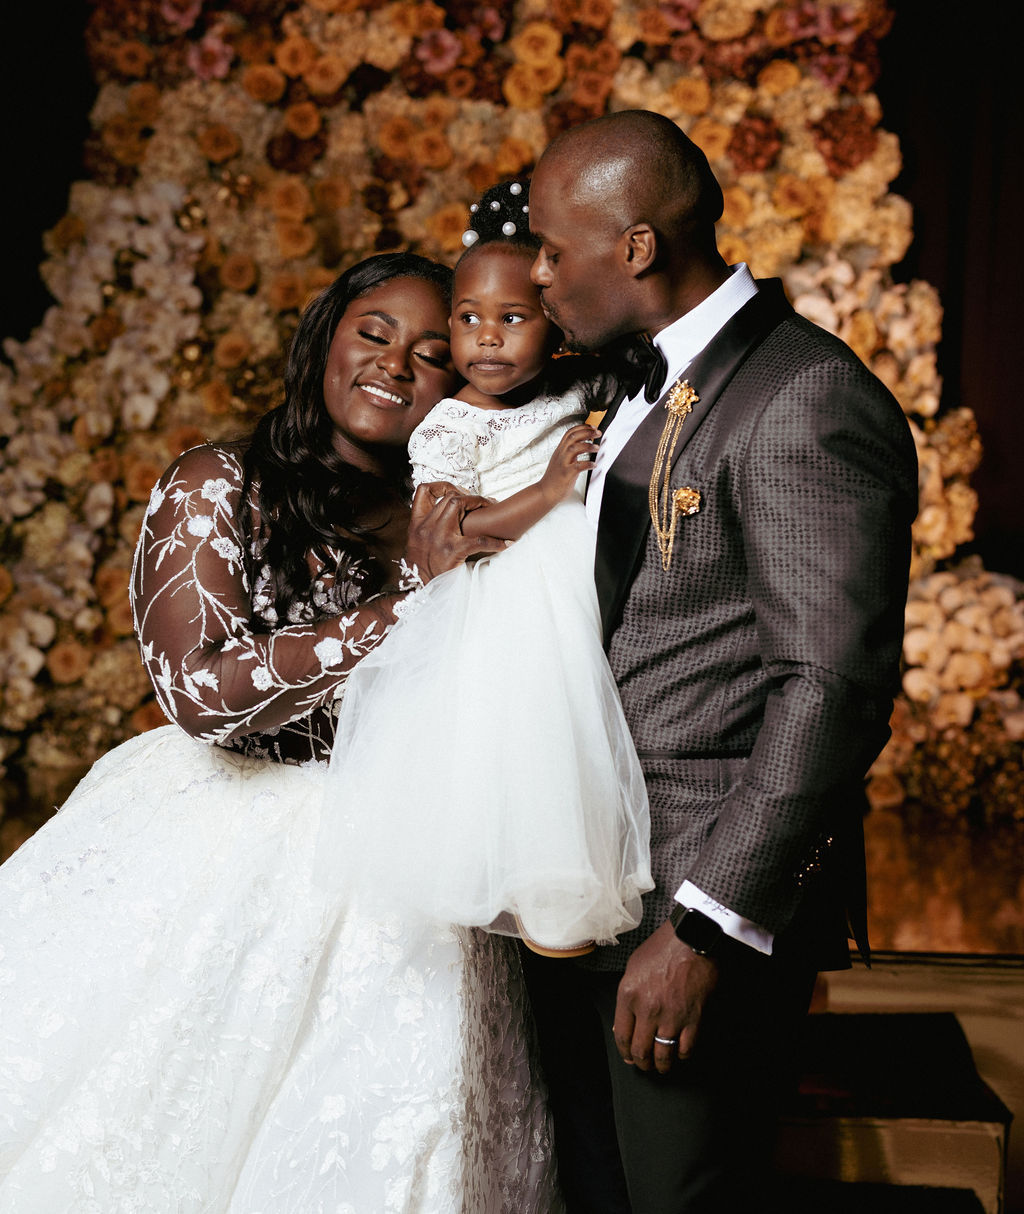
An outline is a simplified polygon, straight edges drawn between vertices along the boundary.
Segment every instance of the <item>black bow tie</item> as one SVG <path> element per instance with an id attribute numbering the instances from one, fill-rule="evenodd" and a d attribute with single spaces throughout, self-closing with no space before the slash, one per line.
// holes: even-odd
<path id="1" fill-rule="evenodd" d="M 648 403 L 654 403 L 661 394 L 668 375 L 667 362 L 663 353 L 647 334 L 638 334 L 628 344 L 622 352 L 627 362 L 635 373 L 630 394 L 636 395 L 642 385 L 645 398 Z"/>

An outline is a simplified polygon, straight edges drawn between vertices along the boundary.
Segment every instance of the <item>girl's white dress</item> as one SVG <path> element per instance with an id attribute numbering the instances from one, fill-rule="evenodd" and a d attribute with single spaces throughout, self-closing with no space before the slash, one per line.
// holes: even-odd
<path id="1" fill-rule="evenodd" d="M 557 948 L 592 940 L 608 943 L 640 921 L 641 893 L 650 888 L 648 808 L 644 781 L 602 646 L 593 570 L 595 537 L 578 490 L 500 554 L 442 575 L 411 596 L 389 638 L 354 670 L 348 682 L 330 767 L 317 877 L 330 888 L 355 888 L 368 899 L 456 923 L 486 925 Z M 470 493 L 501 500 L 539 479 L 564 432 L 586 415 L 581 388 L 510 409 L 486 410 L 452 399 L 441 401 L 414 432 L 409 448 L 416 482 L 447 481 Z"/>
<path id="2" fill-rule="evenodd" d="M 327 895 L 312 879 L 338 675 L 380 640 L 353 615 L 359 587 L 337 582 L 321 592 L 336 618 L 252 631 L 249 611 L 273 618 L 260 586 L 245 587 L 236 520 L 242 469 L 230 450 L 207 447 L 185 454 L 154 494 L 136 562 L 136 605 L 145 656 L 168 716 L 209 720 L 209 734 L 200 741 L 171 724 L 124 743 L 97 763 L 59 812 L 0 869 L 0 1212 L 11 1214 L 543 1214 L 559 1208 L 543 1094 L 531 1071 L 524 989 L 512 941 L 397 913 L 367 915 L 347 893 Z M 185 602 L 195 633 L 160 644 L 147 643 L 153 616 Z M 252 722 L 286 702 L 295 714 L 283 725 L 252 732 Z"/>

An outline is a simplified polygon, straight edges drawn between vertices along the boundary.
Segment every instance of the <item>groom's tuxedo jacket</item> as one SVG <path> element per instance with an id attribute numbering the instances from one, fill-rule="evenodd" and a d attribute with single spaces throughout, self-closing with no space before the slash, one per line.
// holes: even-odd
<path id="1" fill-rule="evenodd" d="M 718 902 L 775 934 L 776 953 L 797 952 L 824 967 L 845 964 L 848 925 L 865 949 L 862 812 L 864 774 L 886 740 L 900 657 L 912 522 L 917 506 L 916 457 L 908 425 L 895 399 L 842 342 L 795 314 L 776 279 L 767 280 L 685 372 L 699 399 L 677 442 L 670 486 L 699 492 L 699 509 L 678 517 L 670 569 L 665 570 L 649 517 L 648 488 L 666 413 L 659 402 L 607 471 L 602 500 L 595 570 L 608 654 L 648 784 L 652 818 L 652 864 L 658 887 L 646 897 L 644 922 L 615 947 L 599 950 L 598 966 L 621 969 L 634 946 L 664 920 L 677 887 L 687 878 Z"/>

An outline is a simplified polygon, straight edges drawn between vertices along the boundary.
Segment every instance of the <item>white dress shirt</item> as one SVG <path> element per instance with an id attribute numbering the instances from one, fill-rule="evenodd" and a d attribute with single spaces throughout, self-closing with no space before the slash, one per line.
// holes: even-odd
<path id="1" fill-rule="evenodd" d="M 663 389 L 680 377 L 736 312 L 757 293 L 756 285 L 746 263 L 734 265 L 727 280 L 698 305 L 663 329 L 653 339 L 666 358 L 668 373 Z M 605 478 L 608 469 L 658 402 L 647 403 L 642 387 L 638 394 L 622 402 L 602 438 L 588 485 L 586 500 L 587 516 L 596 528 L 599 519 Z M 728 935 L 764 953 L 772 953 L 773 935 L 719 903 L 686 880 L 675 894 L 676 901 L 700 911 L 720 924 Z"/>

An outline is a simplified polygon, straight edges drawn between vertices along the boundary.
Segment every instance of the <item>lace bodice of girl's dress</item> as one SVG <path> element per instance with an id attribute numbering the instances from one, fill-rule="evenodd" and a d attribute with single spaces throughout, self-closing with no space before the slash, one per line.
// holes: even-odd
<path id="1" fill-rule="evenodd" d="M 165 714 L 197 739 L 251 754 L 294 763 L 328 759 L 336 722 L 332 705 L 350 668 L 388 632 L 376 613 L 361 606 L 360 569 L 353 565 L 341 579 L 322 571 L 315 581 L 312 601 L 284 623 L 277 619 L 264 570 L 250 583 L 237 516 L 243 487 L 243 468 L 238 454 L 228 447 L 205 446 L 186 452 L 167 472 L 152 492 L 135 560 L 132 599 L 142 656 Z"/>
<path id="2" fill-rule="evenodd" d="M 487 411 L 450 397 L 439 402 L 414 432 L 409 447 L 415 484 L 446 480 L 464 491 L 500 500 L 539 480 L 568 425 L 583 420 L 588 410 L 582 386 L 558 396 L 542 396 L 521 407 Z"/>

